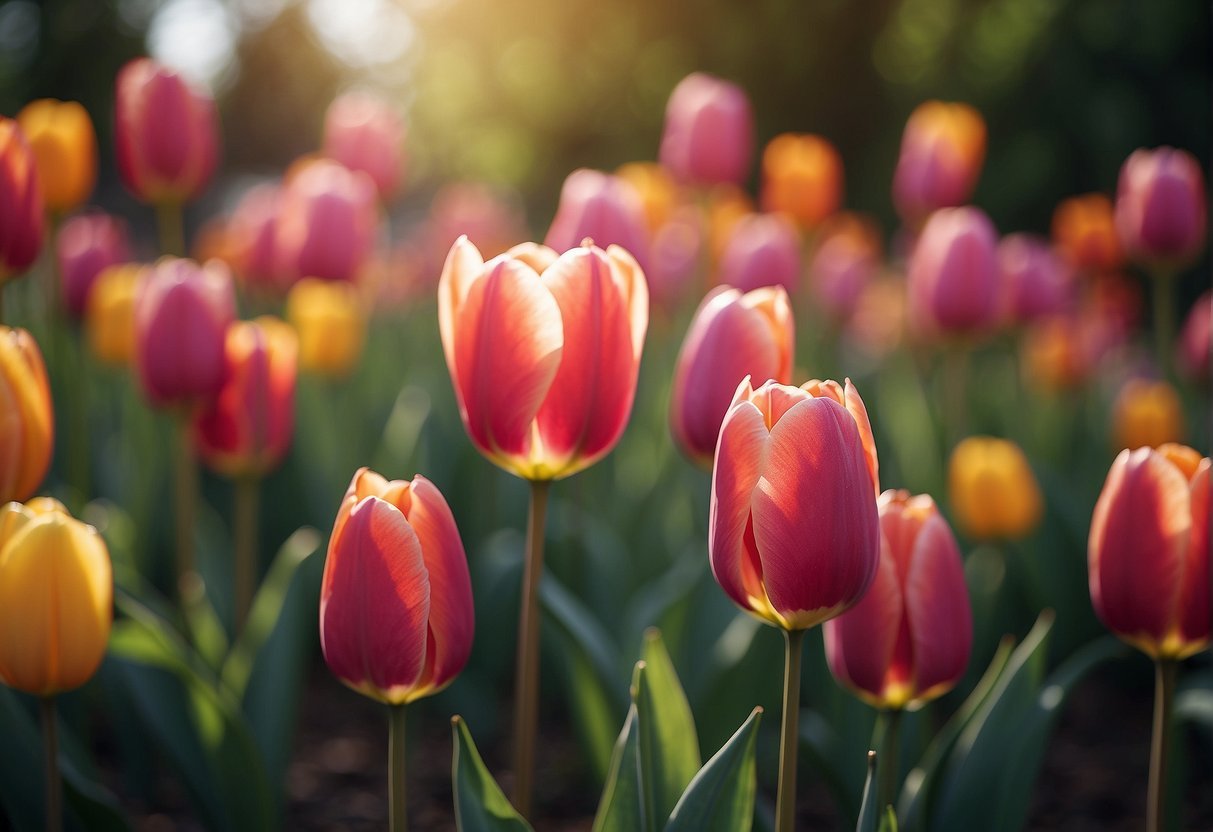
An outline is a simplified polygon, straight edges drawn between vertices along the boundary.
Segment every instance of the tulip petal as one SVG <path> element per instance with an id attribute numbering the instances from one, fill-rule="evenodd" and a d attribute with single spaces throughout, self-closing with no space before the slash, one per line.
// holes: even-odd
<path id="1" fill-rule="evenodd" d="M 834 676 L 855 690 L 860 697 L 873 706 L 883 706 L 887 677 L 900 631 L 905 624 L 902 597 L 899 585 L 898 570 L 888 543 L 882 539 L 881 556 L 873 582 L 860 601 L 853 607 L 835 618 L 824 622 L 823 631 L 827 660 Z"/>
<path id="2" fill-rule="evenodd" d="M 915 698 L 930 698 L 935 690 L 952 686 L 966 670 L 972 639 L 972 616 L 959 548 L 945 521 L 938 513 L 931 513 L 919 531 L 904 579 L 904 594 L 907 619 L 911 622 L 910 631 L 913 665 Z"/>
<path id="3" fill-rule="evenodd" d="M 1208 644 L 1213 634 L 1213 617 L 1211 609 L 1211 581 L 1210 516 L 1213 512 L 1210 488 L 1210 459 L 1203 459 L 1191 483 L 1190 498 L 1193 523 L 1186 553 L 1186 562 L 1180 590 L 1179 631 L 1184 644 L 1180 657 L 1193 654 Z"/>

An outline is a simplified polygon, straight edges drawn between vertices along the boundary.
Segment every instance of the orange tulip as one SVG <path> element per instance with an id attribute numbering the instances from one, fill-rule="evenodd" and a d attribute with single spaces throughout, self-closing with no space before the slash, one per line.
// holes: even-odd
<path id="1" fill-rule="evenodd" d="M 1113 463 L 1092 516 L 1088 552 L 1089 586 L 1093 607 L 1104 624 L 1119 637 L 1156 659 L 1183 659 L 1208 647 L 1213 639 L 1210 591 L 1210 460 L 1187 446 L 1168 444 L 1155 449 L 1123 450 Z"/>
<path id="2" fill-rule="evenodd" d="M 974 436 L 962 440 L 953 451 L 949 464 L 949 492 L 957 524 L 973 539 L 1021 538 L 1030 533 L 1039 522 L 1042 511 L 1042 498 L 1035 478 L 1024 454 L 1016 444 L 1007 440 L 990 437 Z"/>
<path id="3" fill-rule="evenodd" d="M 927 101 L 916 108 L 907 120 L 893 182 L 893 196 L 898 212 L 907 224 L 915 226 L 930 213 L 940 208 L 962 205 L 970 199 L 983 165 L 986 147 L 986 126 L 979 112 L 967 104 Z"/>
<path id="4" fill-rule="evenodd" d="M 820 136 L 785 133 L 775 137 L 764 150 L 762 161 L 763 181 L 761 195 L 761 203 L 764 211 L 785 213 L 804 229 L 812 229 L 837 211 L 842 200 L 843 180 L 843 168 L 841 156 L 830 143 Z"/>
<path id="5" fill-rule="evenodd" d="M 593 464 L 613 448 L 626 425 L 634 398 L 639 364 L 648 318 L 648 294 L 644 274 L 627 251 L 615 245 L 604 251 L 588 242 L 561 255 L 541 245 L 523 244 L 485 264 L 477 248 L 462 236 L 451 248 L 439 284 L 439 319 L 444 351 L 464 425 L 477 448 L 494 463 L 522 478 L 538 481 L 563 479 Z"/>
<path id="6" fill-rule="evenodd" d="M 88 296 L 86 312 L 86 325 L 90 349 L 101 362 L 114 366 L 129 366 L 133 360 L 135 348 L 135 304 L 138 288 L 144 277 L 145 265 L 131 263 L 108 267 L 99 273 Z"/>
<path id="7" fill-rule="evenodd" d="M 292 287 L 287 297 L 286 314 L 288 320 L 297 332 L 299 343 L 299 366 L 305 372 L 332 377 L 347 376 L 357 364 L 362 354 L 366 333 L 366 316 L 357 290 L 352 284 L 308 278 L 300 281 Z"/>
<path id="8" fill-rule="evenodd" d="M 0 116 L 0 219 L 0 284 L 27 271 L 36 259 L 42 247 L 44 210 L 35 159 L 16 121 Z"/>
<path id="9" fill-rule="evenodd" d="M 53 446 L 53 410 L 45 367 L 37 344 L 28 332 L 0 325 L 0 501 L 25 500 L 39 487 L 49 467 Z"/>
<path id="10" fill-rule="evenodd" d="M 26 105 L 16 117 L 34 154 L 45 206 L 48 210 L 61 213 L 70 211 L 86 201 L 96 184 L 97 144 L 94 128 L 88 113 L 80 103 L 74 101 L 64 102 L 52 99 L 39 99 Z"/>
<path id="11" fill-rule="evenodd" d="M 1131 449 L 1144 446 L 1154 447 L 1183 440 L 1184 426 L 1182 404 L 1175 388 L 1165 381 L 1153 381 L 1135 377 L 1124 384 L 1114 403 L 1112 412 L 1113 440 L 1117 449 Z"/>
<path id="12" fill-rule="evenodd" d="M 1065 199 L 1057 205 L 1052 218 L 1052 234 L 1055 245 L 1077 270 L 1090 272 L 1102 272 L 1116 269 L 1124 263 L 1124 257 L 1116 228 L 1112 201 L 1103 193 L 1092 193 Z"/>
<path id="13" fill-rule="evenodd" d="M 617 169 L 616 176 L 632 185 L 640 198 L 650 232 L 655 233 L 669 220 L 679 202 L 678 187 L 669 172 L 657 163 L 634 162 L 623 165 Z"/>

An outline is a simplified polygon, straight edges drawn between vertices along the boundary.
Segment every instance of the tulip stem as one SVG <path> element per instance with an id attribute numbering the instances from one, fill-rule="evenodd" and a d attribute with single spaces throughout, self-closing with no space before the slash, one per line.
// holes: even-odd
<path id="1" fill-rule="evenodd" d="M 966 394 L 968 370 L 968 345 L 950 345 L 944 359 L 944 400 L 947 411 L 945 423 L 950 429 L 952 434 L 948 439 L 948 447 L 954 447 L 966 435 L 967 425 L 967 409 Z"/>
<path id="2" fill-rule="evenodd" d="M 389 705 L 389 811 L 390 815 L 389 832 L 404 832 L 407 828 L 406 792 L 405 715 L 405 705 Z"/>
<path id="3" fill-rule="evenodd" d="M 1167 762 L 1169 750 L 1172 708 L 1176 682 L 1177 662 L 1173 659 L 1159 658 L 1156 662 L 1156 689 L 1148 789 L 1147 832 L 1165 832 Z"/>
<path id="4" fill-rule="evenodd" d="M 515 697 L 514 805 L 523 818 L 531 816 L 534 766 L 534 752 L 537 729 L 538 710 L 540 629 L 538 591 L 543 568 L 545 521 L 550 481 L 532 481 L 519 626 Z"/>
<path id="5" fill-rule="evenodd" d="M 46 811 L 45 824 L 46 832 L 59 832 L 62 828 L 62 801 L 61 782 L 58 763 L 58 744 L 55 700 L 53 696 L 47 696 L 40 699 L 40 706 L 43 735 Z"/>
<path id="6" fill-rule="evenodd" d="M 899 766 L 898 765 L 899 751 L 898 747 L 901 709 L 881 710 L 879 719 L 882 726 L 882 735 L 880 741 L 878 781 L 878 807 L 882 813 L 885 807 L 893 805 L 898 781 Z"/>
<path id="7" fill-rule="evenodd" d="M 1175 335 L 1175 310 L 1173 293 L 1174 277 L 1170 272 L 1160 271 L 1152 276 L 1153 292 L 1152 301 L 1156 359 L 1162 378 L 1170 379 L 1172 372 L 1172 364 L 1171 357 Z"/>
<path id="8" fill-rule="evenodd" d="M 784 692 L 776 810 L 777 832 L 793 832 L 795 820 L 796 802 L 796 776 L 799 742 L 799 711 L 802 647 L 805 630 L 785 630 L 785 665 Z"/>
<path id="9" fill-rule="evenodd" d="M 157 204 L 155 208 L 159 238 L 163 255 L 185 256 L 185 248 L 182 206 L 177 203 L 166 202 Z"/>
<path id="10" fill-rule="evenodd" d="M 234 575 L 235 632 L 239 634 L 244 628 L 252 603 L 256 581 L 258 553 L 258 522 L 260 498 L 260 481 L 258 477 L 247 476 L 238 478 L 235 482 L 234 531 L 235 556 Z"/>
<path id="11" fill-rule="evenodd" d="M 197 461 L 194 453 L 191 420 L 188 414 L 180 414 L 177 419 L 176 497 L 177 591 L 183 598 L 185 585 L 194 570 L 194 532 L 198 482 Z"/>

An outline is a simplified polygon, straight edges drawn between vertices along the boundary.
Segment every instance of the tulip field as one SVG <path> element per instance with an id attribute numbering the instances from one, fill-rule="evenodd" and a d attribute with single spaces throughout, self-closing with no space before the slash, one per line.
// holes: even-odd
<path id="1" fill-rule="evenodd" d="M 631 92 L 640 143 L 604 120 L 579 123 L 548 153 L 487 129 L 481 146 L 434 128 L 457 116 L 474 64 L 448 61 L 406 96 L 381 66 L 313 98 L 315 133 L 277 132 L 286 159 L 269 169 L 251 164 L 250 114 L 232 66 L 262 66 L 282 103 L 262 116 L 272 130 L 316 71 L 281 51 L 282 74 L 235 45 L 210 76 L 164 38 L 256 4 L 169 0 L 145 27 L 135 3 L 100 4 L 146 41 L 80 102 L 57 92 L 53 52 L 39 52 L 40 81 L 14 83 L 1 65 L 0 194 L 0 830 L 380 830 L 698 832 L 1213 829 L 1213 592 L 1208 148 L 1160 123 L 1095 137 L 1074 191 L 1008 165 L 1046 135 L 995 102 L 999 40 L 977 24 L 968 56 L 989 86 L 962 87 L 908 71 L 915 41 L 890 22 L 869 61 L 904 93 L 891 133 L 872 119 L 807 122 L 729 60 L 666 45 L 612 77 Z M 538 35 L 503 48 L 502 84 L 535 93 L 515 118 L 530 128 L 553 105 L 554 54 Z M 330 9 L 332 34 L 464 13 L 465 4 L 368 0 Z M 80 67 L 98 66 L 66 11 L 0 2 L 0 45 L 19 44 L 30 30 L 81 43 Z M 310 20 L 319 49 L 323 2 L 271 3 L 245 39 Z M 585 27 L 618 46 L 640 30 L 599 25 L 594 10 Z M 1131 123 L 1132 109 L 1107 106 L 1101 124 Z M 1077 32 L 1105 32 L 1075 11 Z"/>

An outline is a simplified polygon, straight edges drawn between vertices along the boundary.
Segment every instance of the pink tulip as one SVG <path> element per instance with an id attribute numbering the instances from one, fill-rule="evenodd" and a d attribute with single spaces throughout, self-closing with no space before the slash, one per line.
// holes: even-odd
<path id="1" fill-rule="evenodd" d="M 648 318 L 648 295 L 644 274 L 629 253 L 617 246 L 573 248 L 561 255 L 543 246 L 525 243 L 485 263 L 476 247 L 462 237 L 452 246 L 439 283 L 439 321 L 445 355 L 464 425 L 477 448 L 494 463 L 516 475 L 531 480 L 559 480 L 587 467 L 612 450 L 626 425 L 634 398 L 639 364 Z"/>
<path id="2" fill-rule="evenodd" d="M 1162 146 L 1154 150 L 1140 149 L 1131 154 L 1121 168 L 1115 208 L 1116 232 L 1130 258 L 1138 262 L 1173 269 L 1187 265 L 1199 255 L 1205 244 L 1207 213 L 1204 179 L 1199 162 L 1187 151 Z"/>
<path id="3" fill-rule="evenodd" d="M 670 430 L 683 453 L 699 464 L 710 468 L 723 420 L 739 384 L 746 377 L 788 383 L 791 379 L 794 348 L 794 326 L 790 301 L 783 287 L 764 287 L 745 294 L 732 287 L 717 287 L 703 301 L 695 314 L 677 358 L 670 404 Z"/>
<path id="4" fill-rule="evenodd" d="M 848 381 L 845 394 L 836 382 L 813 382 L 804 389 L 769 381 L 754 391 L 747 377 L 739 387 L 721 428 L 713 471 L 709 532 L 710 562 L 716 580 L 734 602 L 763 621 L 788 630 L 806 629 L 844 612 L 863 596 L 875 575 L 880 553 L 880 531 L 875 495 L 875 448 L 866 448 L 861 429 L 868 424 L 861 400 Z"/>
<path id="5" fill-rule="evenodd" d="M 275 292 L 281 289 L 276 240 L 277 221 L 281 204 L 282 188 L 277 184 L 265 183 L 254 186 L 244 193 L 231 216 L 228 226 L 236 275 L 245 285 Z"/>
<path id="6" fill-rule="evenodd" d="M 306 277 L 333 280 L 353 281 L 373 250 L 379 217 L 374 184 L 366 174 L 350 170 L 335 162 L 321 159 L 305 163 L 286 183 L 282 193 L 274 243 L 280 271 L 289 284 Z"/>
<path id="7" fill-rule="evenodd" d="M 634 187 L 618 176 L 584 168 L 575 171 L 567 177 L 562 188 L 556 215 L 544 241 L 547 246 L 560 253 L 580 245 L 588 238 L 601 247 L 617 245 L 625 249 L 647 270 L 650 243 L 643 205 Z"/>
<path id="8" fill-rule="evenodd" d="M 405 162 L 404 155 L 405 126 L 397 112 L 383 100 L 367 92 L 351 92 L 334 99 L 326 114 L 324 133 L 324 153 L 349 169 L 366 173 L 373 181 L 381 200 L 387 202 L 397 195 L 403 183 Z"/>
<path id="9" fill-rule="evenodd" d="M 1201 295 L 1191 309 L 1181 331 L 1178 349 L 1178 366 L 1189 378 L 1206 383 L 1210 381 L 1211 332 L 1213 332 L 1213 290 L 1209 290 Z"/>
<path id="10" fill-rule="evenodd" d="M 780 285 L 790 294 L 794 295 L 799 284 L 802 266 L 798 231 L 790 220 L 779 214 L 750 214 L 739 220 L 730 233 L 722 255 L 718 275 L 718 282 L 746 291 L 765 286 Z"/>
<path id="11" fill-rule="evenodd" d="M 1068 265 L 1057 254 L 1047 240 L 1028 234 L 1011 234 L 1002 239 L 997 248 L 997 255 L 1001 286 L 1001 315 L 1004 321 L 1018 325 L 1027 324 L 1062 313 L 1068 308 L 1071 297 L 1071 275 Z"/>
<path id="12" fill-rule="evenodd" d="M 97 276 L 107 267 L 131 260 L 126 224 L 119 218 L 99 212 L 78 215 L 67 220 L 62 226 L 56 238 L 56 251 L 65 304 L 72 317 L 79 319 L 84 315 L 90 290 Z"/>
<path id="13" fill-rule="evenodd" d="M 843 324 L 851 319 L 867 284 L 877 275 L 881 267 L 881 252 L 878 232 L 871 222 L 852 214 L 840 214 L 824 226 L 821 239 L 813 255 L 808 268 L 809 284 L 815 301 L 829 319 Z"/>
<path id="14" fill-rule="evenodd" d="M 0 284 L 27 271 L 37 258 L 41 250 L 43 238 L 44 206 L 34 157 L 16 121 L 0 115 Z"/>
<path id="15" fill-rule="evenodd" d="M 969 207 L 940 209 L 927 221 L 910 258 L 907 280 L 910 319 L 921 332 L 937 334 L 974 334 L 990 329 L 997 319 L 999 295 L 999 273 L 996 255 L 997 233 L 989 218 L 979 208 Z"/>
<path id="16" fill-rule="evenodd" d="M 968 104 L 928 101 L 916 108 L 907 121 L 893 181 L 893 198 L 899 214 L 908 225 L 916 226 L 932 212 L 940 208 L 963 205 L 971 198 L 984 161 L 986 142 L 986 126 L 980 114 Z"/>
<path id="17" fill-rule="evenodd" d="M 126 64 L 117 75 L 115 105 L 115 140 L 119 171 L 128 190 L 142 201 L 155 204 L 181 204 L 197 197 L 204 191 L 216 168 L 219 140 L 214 100 L 207 94 L 193 88 L 177 73 L 147 58 L 139 58 Z"/>
<path id="18" fill-rule="evenodd" d="M 748 98 L 739 86 L 703 73 L 693 73 L 682 80 L 672 92 L 667 106 L 659 156 L 660 162 L 680 181 L 697 185 L 724 183 L 740 184 L 747 178 L 753 151 L 753 119 Z"/>
<path id="19" fill-rule="evenodd" d="M 421 475 L 406 481 L 389 481 L 364 467 L 355 474 L 340 508 L 329 543 L 320 596 L 320 635 L 322 651 L 330 670 L 346 685 L 369 697 L 394 706 L 434 694 L 450 684 L 466 664 L 474 636 L 473 600 L 465 552 L 450 507 L 436 487 Z"/>
<path id="20" fill-rule="evenodd" d="M 673 211 L 669 217 L 654 233 L 650 255 L 650 266 L 646 273 L 649 279 L 649 289 L 653 305 L 668 311 L 674 310 L 695 287 L 705 255 L 706 233 L 703 217 L 697 209 L 691 206 L 684 206 Z"/>
<path id="21" fill-rule="evenodd" d="M 879 566 L 870 589 L 853 608 L 823 625 L 826 654 L 833 677 L 875 708 L 915 709 L 953 688 L 967 667 L 972 639 L 972 616 L 960 552 L 955 537 L 930 496 L 891 490 L 884 492 L 878 500 L 882 538 Z"/>

